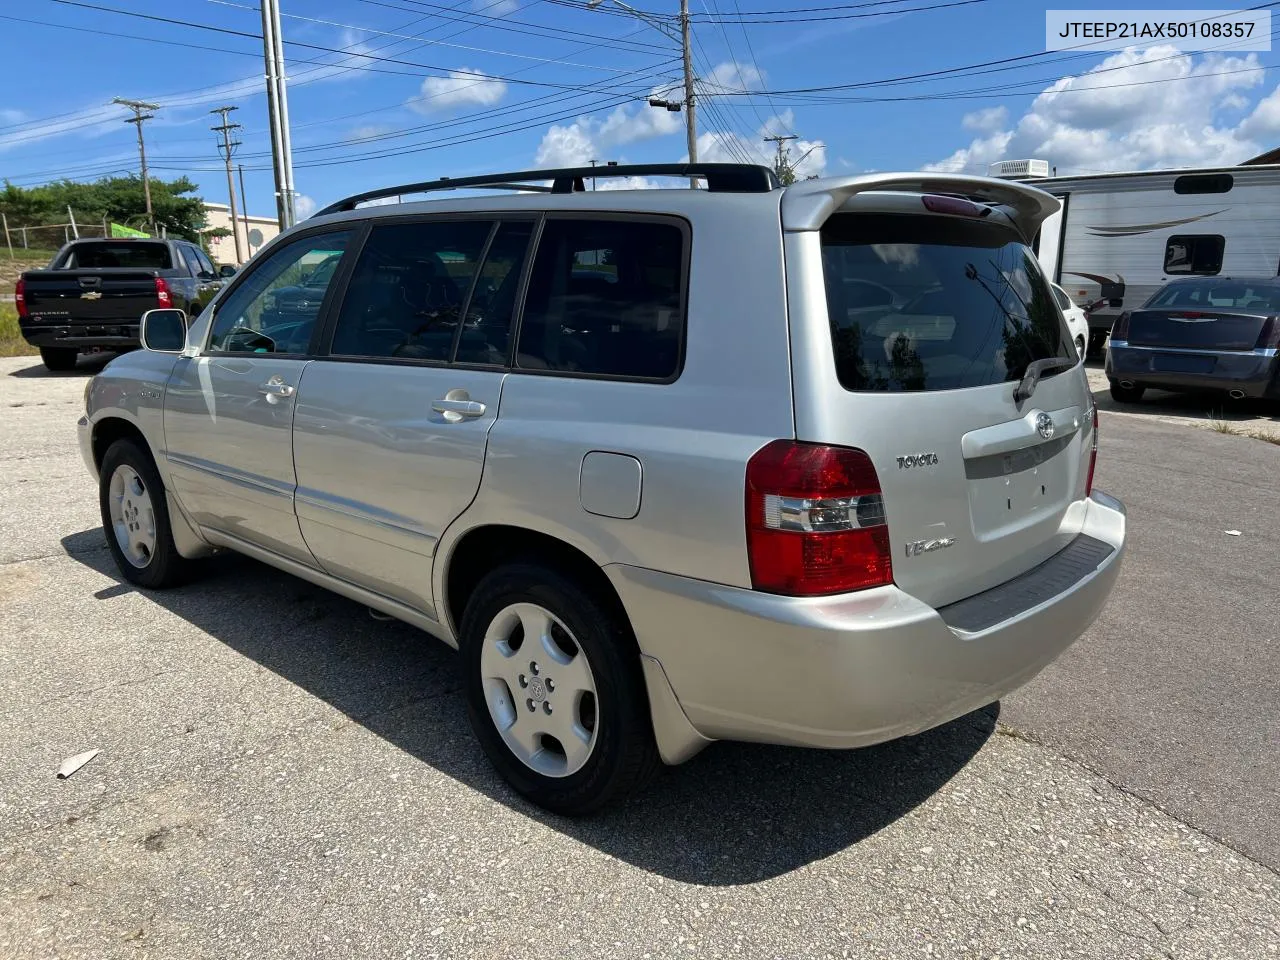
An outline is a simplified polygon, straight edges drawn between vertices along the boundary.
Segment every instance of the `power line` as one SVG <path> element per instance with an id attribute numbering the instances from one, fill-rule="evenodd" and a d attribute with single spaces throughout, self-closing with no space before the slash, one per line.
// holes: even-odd
<path id="1" fill-rule="evenodd" d="M 855 13 L 847 13 L 818 16 L 793 16 L 790 11 L 770 11 L 777 16 L 733 18 L 723 15 L 717 18 L 707 17 L 696 22 L 702 23 L 720 22 L 734 24 L 746 23 L 757 24 L 790 24 L 810 22 L 825 22 L 843 20 L 855 20 L 898 15 L 957 7 L 989 2 L 989 0 L 945 0 L 941 2 L 920 6 L 889 10 Z"/>

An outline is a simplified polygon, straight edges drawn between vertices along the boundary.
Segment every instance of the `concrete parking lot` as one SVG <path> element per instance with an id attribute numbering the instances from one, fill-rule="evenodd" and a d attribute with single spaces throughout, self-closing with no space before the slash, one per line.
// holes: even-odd
<path id="1" fill-rule="evenodd" d="M 1280 539 L 1280 446 L 1162 420 L 1164 413 L 1103 412 L 1098 484 L 1129 503 L 1132 552 L 1109 609 L 1070 653 L 1011 699 L 919 737 L 845 754 L 718 743 L 685 766 L 664 772 L 634 804 L 592 820 L 564 821 L 529 806 L 497 780 L 470 736 L 451 651 L 402 624 L 373 621 L 363 608 L 247 559 L 218 558 L 196 584 L 163 594 L 143 594 L 119 581 L 103 543 L 95 488 L 77 454 L 74 427 L 87 374 L 50 376 L 31 358 L 0 361 L 0 818 L 0 957 L 813 957 L 1280 958 L 1280 722 L 1274 678 L 1280 674 L 1280 611 L 1273 586 Z M 63 758 L 95 747 L 103 752 L 68 781 L 54 778 Z"/>

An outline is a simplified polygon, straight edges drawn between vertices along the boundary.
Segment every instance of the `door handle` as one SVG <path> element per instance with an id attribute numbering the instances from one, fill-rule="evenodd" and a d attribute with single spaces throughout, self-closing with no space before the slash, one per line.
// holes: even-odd
<path id="1" fill-rule="evenodd" d="M 445 415 L 446 419 L 455 423 L 457 419 L 468 418 L 475 418 L 483 416 L 486 411 L 486 405 L 482 402 L 472 400 L 450 399 L 440 399 L 432 402 L 431 406 L 434 411 Z"/>
<path id="2" fill-rule="evenodd" d="M 260 386 L 259 392 L 267 396 L 268 400 L 273 401 L 282 398 L 288 398 L 293 396 L 296 390 L 294 386 L 285 382 L 279 376 L 274 376 Z"/>

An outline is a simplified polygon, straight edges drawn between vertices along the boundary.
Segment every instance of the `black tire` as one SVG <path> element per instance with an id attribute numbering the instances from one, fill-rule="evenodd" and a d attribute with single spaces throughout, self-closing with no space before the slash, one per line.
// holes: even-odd
<path id="1" fill-rule="evenodd" d="M 104 533 L 108 547 L 122 576 L 136 585 L 151 589 L 162 589 L 178 585 L 188 579 L 193 563 L 180 555 L 173 540 L 163 483 L 149 453 L 132 440 L 120 439 L 111 445 L 104 456 L 99 473 L 100 505 Z M 150 502 L 155 529 L 153 550 L 143 566 L 132 562 L 125 554 L 116 536 L 111 513 L 111 481 L 117 470 L 123 466 L 131 468 L 139 477 Z"/>
<path id="2" fill-rule="evenodd" d="M 1140 402 L 1145 392 L 1145 386 L 1135 385 L 1128 387 L 1122 386 L 1119 381 L 1112 379 L 1110 383 L 1110 393 L 1113 399 L 1121 403 L 1131 404 Z"/>
<path id="3" fill-rule="evenodd" d="M 75 370 L 79 353 L 76 349 L 72 348 L 40 347 L 40 353 L 43 363 L 49 371 L 62 372 Z"/>
<path id="4" fill-rule="evenodd" d="M 626 799 L 642 787 L 659 765 L 639 656 L 630 628 L 622 615 L 562 572 L 532 561 L 515 562 L 491 571 L 477 586 L 467 604 L 460 629 L 461 658 L 470 724 L 490 762 L 515 790 L 539 806 L 565 816 L 584 816 Z M 582 768 L 564 777 L 544 775 L 525 763 L 507 746 L 488 708 L 480 659 L 487 630 L 499 613 L 516 603 L 534 603 L 549 612 L 571 632 L 580 652 L 585 655 L 598 693 L 594 706 L 595 743 Z"/>

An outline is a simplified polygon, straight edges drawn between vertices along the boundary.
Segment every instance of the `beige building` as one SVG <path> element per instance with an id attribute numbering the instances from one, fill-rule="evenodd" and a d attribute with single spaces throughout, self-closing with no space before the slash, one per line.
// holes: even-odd
<path id="1" fill-rule="evenodd" d="M 241 214 L 237 221 L 236 228 L 240 238 L 243 261 L 252 256 L 268 241 L 280 232 L 277 220 L 273 217 L 247 216 Z M 206 244 L 211 256 L 219 265 L 228 264 L 239 266 L 236 255 L 236 246 L 232 236 L 206 237 Z M 229 204 L 205 202 L 207 230 L 232 229 Z"/>

